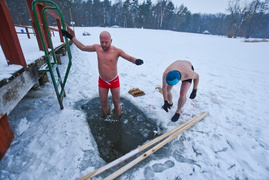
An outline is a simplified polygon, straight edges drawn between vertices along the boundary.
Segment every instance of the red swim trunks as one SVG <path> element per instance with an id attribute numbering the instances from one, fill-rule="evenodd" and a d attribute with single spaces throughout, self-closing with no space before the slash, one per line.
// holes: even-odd
<path id="1" fill-rule="evenodd" d="M 119 88 L 120 86 L 119 78 L 118 74 L 115 78 L 109 81 L 104 81 L 99 75 L 98 85 L 99 87 L 104 88 L 109 88 L 113 89 L 114 88 Z"/>

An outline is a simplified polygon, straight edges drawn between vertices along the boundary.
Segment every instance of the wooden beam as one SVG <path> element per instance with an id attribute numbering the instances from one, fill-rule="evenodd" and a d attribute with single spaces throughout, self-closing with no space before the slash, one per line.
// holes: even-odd
<path id="1" fill-rule="evenodd" d="M 33 85 L 38 83 L 38 69 L 37 64 L 32 67 L 25 70 L 19 75 L 14 79 L 11 80 L 6 84 L 0 88 L 0 114 L 6 114 L 8 115 L 20 101 L 28 92 L 33 86 Z"/>
<path id="2" fill-rule="evenodd" d="M 44 49 L 42 45 L 41 38 L 38 32 L 39 32 L 38 30 L 37 23 L 35 19 L 34 14 L 32 8 L 32 4 L 33 0 L 26 0 L 27 5 L 28 9 L 31 19 L 33 27 L 35 32 L 38 45 L 40 50 L 44 51 Z M 37 13 L 37 15 L 40 22 L 40 18 L 41 18 L 39 11 L 38 13 L 39 9 L 37 8 L 36 7 Z M 47 50 L 48 48 L 47 49 L 48 45 L 45 43 L 46 47 Z M 44 33 L 43 31 L 42 34 Z M 41 30 L 42 32 L 42 29 Z"/>
<path id="3" fill-rule="evenodd" d="M 64 42 L 64 39 L 61 31 L 62 27 L 61 28 L 61 23 L 60 19 L 56 19 L 58 29 L 59 33 L 60 41 L 63 42 Z"/>
<path id="4" fill-rule="evenodd" d="M 193 121 L 198 117 L 196 116 L 191 119 L 183 123 L 171 130 L 162 135 L 157 137 L 151 141 L 134 150 L 115 160 L 100 168 L 86 175 L 79 179 L 80 180 L 86 180 L 98 175 L 103 172 L 123 162 L 133 156 L 139 153 L 157 143 L 163 140 L 169 136 L 182 128 Z"/>
<path id="5" fill-rule="evenodd" d="M 14 133 L 13 135 L 12 129 L 11 129 L 7 119 L 7 115 L 5 114 L 6 115 L 1 114 L 0 119 L 0 160 L 2 159 L 10 146 L 10 145 L 14 138 Z"/>
<path id="6" fill-rule="evenodd" d="M 173 134 L 169 137 L 152 148 L 150 149 L 146 152 L 137 158 L 121 168 L 117 171 L 113 173 L 109 176 L 104 179 L 105 180 L 109 180 L 114 179 L 131 168 L 138 163 L 145 159 L 152 154 L 162 147 L 175 138 L 183 132 L 191 127 L 202 119 L 209 114 L 207 113 L 209 112 L 204 112 L 193 121 L 179 130 L 175 133 Z"/>
<path id="7" fill-rule="evenodd" d="M 21 47 L 16 31 L 14 27 L 13 21 L 12 19 L 5 0 L 0 0 L 0 25 L 1 23 L 0 30 L 0 43 L 2 47 L 4 53 L 9 65 L 12 64 L 22 65 L 23 67 L 27 66 Z"/>

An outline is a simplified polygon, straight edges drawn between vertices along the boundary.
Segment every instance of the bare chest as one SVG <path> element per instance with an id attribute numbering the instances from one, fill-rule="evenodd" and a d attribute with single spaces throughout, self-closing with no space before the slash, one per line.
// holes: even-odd
<path id="1" fill-rule="evenodd" d="M 119 57 L 117 53 L 113 51 L 103 52 L 105 51 L 101 51 L 97 52 L 98 61 L 100 65 L 116 65 L 118 60 L 118 56 Z"/>

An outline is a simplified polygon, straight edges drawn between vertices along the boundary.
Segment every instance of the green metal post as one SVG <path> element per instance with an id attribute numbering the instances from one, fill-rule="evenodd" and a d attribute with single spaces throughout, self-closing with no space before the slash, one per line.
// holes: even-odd
<path id="1" fill-rule="evenodd" d="M 53 1 L 47 0 L 36 0 L 32 2 L 32 7 L 35 19 L 37 24 L 38 32 L 41 38 L 41 42 L 44 49 L 45 56 L 51 77 L 58 101 L 60 105 L 61 109 L 63 109 L 63 103 L 62 105 L 63 98 L 65 94 L 64 89 L 72 63 L 72 56 L 71 54 L 69 42 L 67 38 L 65 36 L 65 41 L 68 54 L 69 61 L 68 64 L 67 69 L 64 76 L 64 81 L 62 82 L 61 76 L 58 67 L 57 61 L 52 42 L 49 30 L 47 21 L 45 17 L 45 12 L 47 9 L 51 9 L 58 10 L 58 11 L 60 15 L 61 22 L 63 29 L 66 29 L 62 13 L 57 5 Z M 53 68 L 44 42 L 44 38 L 41 31 L 35 7 L 36 2 L 37 3 L 40 2 L 49 3 L 54 5 L 54 7 L 44 7 L 42 11 L 42 15 L 44 19 L 46 31 L 49 38 L 49 42 L 52 50 L 53 62 L 53 66 L 54 64 L 57 73 L 58 79 L 58 81 L 56 82 L 53 71 Z M 61 88 L 61 89 L 60 93 L 59 91 L 59 84 Z"/>

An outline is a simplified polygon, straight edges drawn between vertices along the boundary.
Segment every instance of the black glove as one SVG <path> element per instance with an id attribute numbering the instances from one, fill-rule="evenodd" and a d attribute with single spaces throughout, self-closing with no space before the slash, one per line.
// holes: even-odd
<path id="1" fill-rule="evenodd" d="M 196 97 L 197 89 L 193 89 L 193 90 L 190 96 L 190 99 L 194 99 Z"/>
<path id="2" fill-rule="evenodd" d="M 138 65 L 142 65 L 143 64 L 143 60 L 140 59 L 136 59 L 135 64 Z"/>
<path id="3" fill-rule="evenodd" d="M 173 104 L 169 104 L 168 101 L 164 101 L 164 105 L 161 107 L 167 112 L 168 112 L 168 108 L 169 110 Z"/>
<path id="4" fill-rule="evenodd" d="M 180 115 L 179 113 L 174 113 L 176 114 L 172 117 L 171 121 L 174 122 L 175 122 L 179 119 Z"/>
<path id="5" fill-rule="evenodd" d="M 65 36 L 71 40 L 72 40 L 73 36 L 67 31 L 62 29 L 61 32 L 62 30 L 62 35 Z"/>

